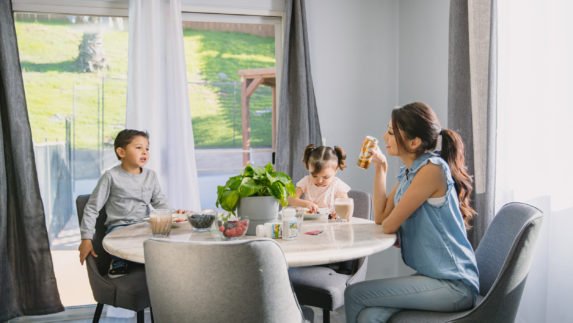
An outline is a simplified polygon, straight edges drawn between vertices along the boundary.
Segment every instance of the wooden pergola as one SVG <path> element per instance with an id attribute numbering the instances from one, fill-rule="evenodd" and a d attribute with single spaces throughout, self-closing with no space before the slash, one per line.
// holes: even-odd
<path id="1" fill-rule="evenodd" d="M 269 68 L 266 68 L 239 70 L 238 73 L 241 78 L 241 95 L 242 117 L 242 139 L 243 161 L 243 166 L 247 165 L 250 160 L 250 130 L 249 103 L 250 97 L 260 85 L 265 85 L 272 88 L 272 149 L 275 150 L 276 134 L 276 74 L 274 66 Z"/>

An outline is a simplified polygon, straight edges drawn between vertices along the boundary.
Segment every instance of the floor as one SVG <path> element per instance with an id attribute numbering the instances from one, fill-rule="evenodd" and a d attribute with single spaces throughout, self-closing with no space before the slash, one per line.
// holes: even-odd
<path id="1" fill-rule="evenodd" d="M 92 322 L 93 314 L 95 309 L 95 305 L 90 306 L 85 306 L 69 307 L 63 312 L 49 315 L 37 316 L 29 316 L 16 318 L 8 321 L 8 323 L 39 322 L 59 322 L 82 323 L 88 323 Z M 134 312 L 108 306 L 105 306 L 99 323 L 136 323 L 136 317 Z M 345 323 L 344 306 L 336 311 L 331 312 L 331 323 Z M 313 308 L 315 315 L 314 322 L 318 323 L 322 323 L 322 310 L 317 308 Z M 151 322 L 148 309 L 145 313 L 145 322 Z"/>

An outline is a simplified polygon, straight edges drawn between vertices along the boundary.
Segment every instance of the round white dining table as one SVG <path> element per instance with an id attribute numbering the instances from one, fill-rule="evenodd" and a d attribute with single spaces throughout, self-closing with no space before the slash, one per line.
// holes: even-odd
<path id="1" fill-rule="evenodd" d="M 349 260 L 367 256 L 384 250 L 394 245 L 397 235 L 383 233 L 381 225 L 377 225 L 372 221 L 359 218 L 351 218 L 350 222 L 337 222 L 313 220 L 302 221 L 301 232 L 296 240 L 275 239 L 281 247 L 285 255 L 288 265 L 292 267 L 317 265 Z M 149 223 L 144 222 L 116 229 L 107 235 L 103 240 L 103 247 L 110 254 L 133 262 L 144 263 L 144 254 L 143 241 L 153 238 Z M 218 236 L 212 232 L 194 232 L 187 221 L 175 224 L 168 237 L 163 239 L 178 241 L 219 241 Z M 309 235 L 304 232 L 323 230 L 321 235 Z M 262 239 L 255 236 L 245 236 L 238 239 Z"/>

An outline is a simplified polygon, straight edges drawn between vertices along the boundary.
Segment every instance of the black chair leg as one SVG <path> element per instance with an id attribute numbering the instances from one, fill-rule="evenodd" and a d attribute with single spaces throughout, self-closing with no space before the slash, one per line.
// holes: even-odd
<path id="1" fill-rule="evenodd" d="M 137 312 L 137 323 L 144 323 L 144 310 L 141 310 Z"/>
<path id="2" fill-rule="evenodd" d="M 150 307 L 150 312 L 151 322 L 154 323 L 153 312 L 152 311 L 152 307 Z"/>
<path id="3" fill-rule="evenodd" d="M 103 305 L 105 304 L 99 303 L 98 303 L 96 307 L 96 308 L 93 319 L 93 323 L 98 323 L 103 309 Z"/>
<path id="4" fill-rule="evenodd" d="M 324 309 L 323 307 L 323 323 L 330 323 L 330 310 L 328 309 Z"/>

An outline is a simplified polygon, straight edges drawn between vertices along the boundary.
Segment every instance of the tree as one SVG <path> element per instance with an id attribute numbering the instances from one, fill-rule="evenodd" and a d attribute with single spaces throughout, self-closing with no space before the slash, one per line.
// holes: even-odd
<path id="1" fill-rule="evenodd" d="M 90 26 L 85 31 L 82 38 L 82 41 L 79 46 L 79 53 L 77 59 L 78 69 L 83 72 L 95 72 L 104 69 L 107 65 L 103 43 L 103 37 L 102 28 L 97 27 L 94 29 L 93 27 L 100 24 L 99 17 L 86 17 L 83 19 L 86 26 Z M 89 24 L 90 20 L 95 24 Z"/>

